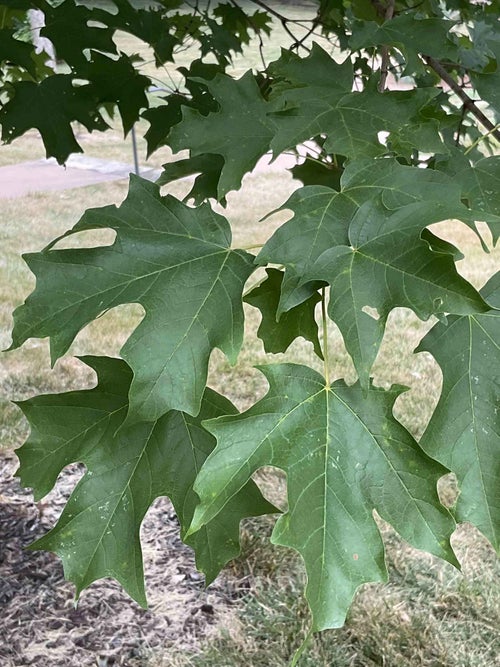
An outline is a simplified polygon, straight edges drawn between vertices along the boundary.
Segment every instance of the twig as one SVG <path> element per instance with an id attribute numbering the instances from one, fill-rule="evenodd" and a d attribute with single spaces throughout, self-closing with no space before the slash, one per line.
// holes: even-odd
<path id="1" fill-rule="evenodd" d="M 389 50 L 389 46 L 383 45 L 381 49 L 381 72 L 378 87 L 379 92 L 383 92 L 385 90 L 388 73 L 389 64 L 390 64 Z M 394 10 L 395 0 L 388 0 L 387 6 L 386 6 L 384 14 L 384 20 L 387 21 L 392 19 L 394 14 Z"/>
<path id="2" fill-rule="evenodd" d="M 488 132 L 480 137 L 475 141 L 472 144 L 464 153 L 464 155 L 466 155 L 470 153 L 479 143 L 485 140 L 497 130 L 500 128 L 500 124 L 496 124 L 493 129 Z"/>
<path id="3" fill-rule="evenodd" d="M 440 77 L 453 91 L 461 100 L 465 108 L 470 111 L 498 142 L 500 140 L 500 132 L 496 127 L 478 107 L 475 103 L 460 86 L 446 70 L 439 61 L 430 56 L 423 55 L 422 57 L 425 63 L 433 69 Z"/>
<path id="4" fill-rule="evenodd" d="M 288 26 L 288 23 L 293 22 L 281 13 L 270 7 L 265 3 L 260 0 L 252 0 L 250 1 L 259 6 L 273 16 L 279 20 L 282 25 L 284 29 L 293 41 L 291 48 L 299 46 L 310 52 L 310 49 L 300 42 L 296 35 L 292 32 Z"/>
<path id="5" fill-rule="evenodd" d="M 460 144 L 460 139 L 462 131 L 464 121 L 466 113 L 467 110 L 465 105 L 462 105 L 461 115 L 456 133 L 455 141 L 455 145 L 458 147 Z"/>
<path id="6" fill-rule="evenodd" d="M 247 15 L 248 20 L 253 29 L 256 36 L 259 42 L 259 51 L 260 57 L 264 70 L 268 69 L 264 54 L 264 45 L 262 36 L 260 31 L 253 20 L 251 16 Z M 229 0 L 232 6 L 240 10 L 240 8 L 236 0 Z"/>

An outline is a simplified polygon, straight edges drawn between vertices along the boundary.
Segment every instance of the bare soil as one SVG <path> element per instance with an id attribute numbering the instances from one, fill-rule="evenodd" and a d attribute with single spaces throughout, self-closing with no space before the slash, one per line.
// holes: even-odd
<path id="1" fill-rule="evenodd" d="M 241 595 L 248 592 L 244 581 L 236 581 L 223 574 L 208 590 L 204 589 L 203 577 L 196 571 L 192 551 L 180 541 L 178 523 L 170 502 L 165 498 L 157 500 L 143 523 L 142 535 L 149 609 L 144 611 L 124 593 L 116 582 L 108 580 L 98 581 L 85 591 L 75 608 L 73 586 L 64 580 L 62 566 L 58 557 L 51 553 L 26 550 L 27 546 L 54 525 L 69 494 L 84 470 L 78 465 L 69 466 L 61 475 L 55 490 L 40 503 L 35 504 L 29 491 L 23 489 L 12 475 L 17 467 L 13 454 L 0 457 L 0 638 L 0 666 L 5 667 L 109 667 L 113 666 L 134 667 L 145 666 L 156 652 L 168 652 L 169 646 L 190 648 L 229 620 Z"/>

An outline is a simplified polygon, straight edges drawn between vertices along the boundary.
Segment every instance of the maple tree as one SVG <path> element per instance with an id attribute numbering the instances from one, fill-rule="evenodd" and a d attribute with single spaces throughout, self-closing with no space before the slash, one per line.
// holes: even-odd
<path id="1" fill-rule="evenodd" d="M 500 137 L 500 46 L 499 1 L 315 0 L 301 18 L 287 18 L 286 6 L 259 0 L 216 2 L 159 0 L 146 9 L 123 0 L 100 4 L 71 1 L 3 0 L 0 4 L 1 123 L 3 140 L 8 142 L 37 127 L 48 153 L 62 163 L 79 148 L 71 124 L 78 121 L 91 131 L 105 131 L 107 114 L 118 111 L 126 134 L 140 117 L 150 122 L 146 137 L 150 154 L 164 145 L 190 154 L 166 165 L 157 185 L 133 176 L 123 205 L 91 209 L 62 238 L 90 229 L 114 229 L 117 238 L 110 247 L 54 249 L 59 239 L 25 259 L 37 279 L 35 290 L 14 313 L 13 348 L 32 337 L 49 337 L 52 363 L 66 353 L 78 332 L 108 309 L 124 303 L 140 303 L 146 313 L 121 350 L 122 359 L 83 357 L 99 378 L 95 389 L 35 397 L 19 404 L 31 426 L 31 435 L 18 452 L 20 480 L 40 499 L 51 490 L 61 469 L 81 460 L 87 468 L 55 527 L 32 546 L 57 552 L 78 593 L 99 577 L 114 576 L 140 605 L 146 603 L 138 528 L 155 497 L 169 495 L 177 512 L 182 538 L 195 549 L 197 563 L 209 582 L 239 550 L 239 522 L 244 517 L 279 512 L 262 495 L 252 476 L 261 466 L 276 466 L 287 473 L 288 508 L 276 522 L 271 541 L 297 550 L 304 559 L 313 631 L 341 626 L 358 585 L 386 579 L 384 548 L 373 514 L 374 509 L 412 545 L 457 564 L 449 539 L 458 520 L 473 523 L 499 549 L 500 412 L 499 408 L 500 272 L 478 291 L 456 271 L 459 250 L 427 228 L 451 217 L 477 231 L 477 221 L 488 224 L 494 244 L 500 235 L 500 157 L 494 153 Z M 375 387 L 370 376 L 391 310 L 403 305 L 423 320 L 439 318 L 417 349 L 430 351 L 442 369 L 444 381 L 440 399 L 420 443 L 391 414 L 402 387 Z M 282 206 L 293 214 L 258 250 L 233 248 L 228 220 L 213 210 L 210 200 L 223 204 L 266 153 L 300 152 L 305 141 L 309 152 L 290 171 L 302 184 Z M 324 363 L 324 376 L 303 365 L 285 363 L 260 367 L 270 386 L 267 395 L 241 415 L 227 399 L 206 387 L 210 354 L 218 347 L 234 365 L 243 341 L 243 301 L 261 310 L 259 334 L 267 353 L 284 352 L 299 335 L 307 339 Z M 159 68 L 167 64 L 179 77 L 175 87 L 152 93 L 152 81 L 140 71 L 140 58 L 119 52 L 113 37 L 122 30 L 147 43 Z M 43 10 L 47 23 L 40 33 L 51 40 L 66 70 L 54 74 L 19 31 L 23 15 L 30 7 Z M 360 379 L 353 385 L 330 380 L 327 321 L 336 322 Z M 254 39 L 260 48 L 263 66 L 235 79 L 230 65 Z M 461 492 L 451 511 L 440 504 L 435 483 L 450 470 L 456 474 Z M 160 193 L 159 187 L 187 175 L 197 175 L 184 202 Z M 290 43 L 275 62 L 266 62 L 263 44 L 279 27 Z M 194 54 L 189 67 L 176 67 L 176 59 L 189 46 Z M 266 275 L 246 294 L 245 283 L 262 266 Z M 411 86 L 399 90 L 402 76 Z"/>

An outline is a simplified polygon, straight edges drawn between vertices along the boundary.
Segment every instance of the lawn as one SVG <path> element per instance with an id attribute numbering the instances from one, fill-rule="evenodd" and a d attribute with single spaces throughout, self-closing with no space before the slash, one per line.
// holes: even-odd
<path id="1" fill-rule="evenodd" d="M 364 586 L 357 595 L 345 628 L 316 636 L 303 660 L 304 667 L 419 667 L 493 667 L 500 664 L 500 567 L 492 548 L 476 530 L 465 524 L 458 528 L 452 541 L 462 565 L 462 573 L 436 558 L 411 548 L 386 523 L 378 522 L 386 544 L 390 583 Z M 182 636 L 160 648 L 145 648 L 138 667 L 285 667 L 308 627 L 307 608 L 303 597 L 304 575 L 300 560 L 292 551 L 270 546 L 268 539 L 274 521 L 267 518 L 245 522 L 242 533 L 243 555 L 229 566 L 226 576 L 241 591 L 231 605 L 232 612 L 217 619 L 210 637 L 187 650 Z M 50 369 L 47 341 L 31 340 L 21 349 L 3 355 L 0 371 L 0 445 L 6 453 L 21 445 L 28 429 L 18 409 L 10 401 L 41 393 L 92 385 L 93 378 L 73 356 L 80 354 L 116 354 L 143 314 L 139 306 L 121 306 L 81 331 L 67 356 Z M 126 192 L 126 182 L 120 181 L 70 191 L 32 194 L 22 199 L 0 200 L 2 215 L 0 269 L 0 341 L 3 349 L 9 346 L 12 310 L 23 301 L 35 283 L 19 255 L 39 249 L 76 222 L 86 208 L 121 202 Z M 432 323 L 420 321 L 406 309 L 396 309 L 391 315 L 387 332 L 373 371 L 375 383 L 387 387 L 396 382 L 410 387 L 396 402 L 395 415 L 418 439 L 440 395 L 441 372 L 429 353 L 413 354 L 413 350 Z M 246 306 L 247 338 L 236 367 L 231 368 L 219 352 L 212 357 L 209 383 L 245 410 L 267 389 L 254 365 L 270 361 L 297 361 L 321 368 L 310 344 L 297 339 L 286 355 L 265 355 L 256 333 L 259 322 L 258 311 Z M 261 243 L 288 214 L 286 210 L 261 223 L 262 215 L 281 205 L 299 184 L 287 173 L 271 172 L 247 176 L 241 191 L 230 195 L 225 213 L 233 227 L 235 245 Z M 499 264 L 499 248 L 486 255 L 473 231 L 458 222 L 436 224 L 434 231 L 457 244 L 465 255 L 458 269 L 479 288 Z M 103 158 L 131 162 L 131 146 L 115 124 L 111 132 L 80 137 L 87 154 Z M 43 157 L 43 151 L 35 132 L 0 150 L 0 165 Z M 338 331 L 332 323 L 329 335 L 334 377 L 356 378 Z M 271 497 L 284 499 L 285 481 L 277 471 L 264 470 L 259 481 Z M 71 243 L 80 247 L 111 242 L 113 234 L 91 232 L 72 238 Z M 453 478 L 447 477 L 439 484 L 443 502 L 452 504 L 457 494 Z M 153 65 L 143 46 L 124 36 L 119 46 L 128 51 L 139 51 L 145 60 L 145 72 Z M 167 148 L 153 156 L 149 164 L 155 167 L 172 158 Z M 168 186 L 168 192 L 181 197 L 190 185 L 185 182 Z M 258 57 L 253 52 L 245 62 L 238 60 L 234 66 L 243 70 Z M 270 58 L 278 54 L 279 44 L 270 45 Z M 145 143 L 140 141 L 141 162 L 145 163 Z M 140 122 L 139 135 L 148 126 Z"/>

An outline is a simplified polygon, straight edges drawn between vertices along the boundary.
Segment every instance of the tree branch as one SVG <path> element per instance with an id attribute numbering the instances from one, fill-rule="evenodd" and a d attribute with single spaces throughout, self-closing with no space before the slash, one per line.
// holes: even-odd
<path id="1" fill-rule="evenodd" d="M 465 108 L 470 111 L 489 132 L 494 136 L 497 141 L 500 141 L 500 131 L 495 126 L 479 108 L 476 104 L 467 94 L 446 70 L 439 61 L 430 56 L 422 55 L 424 62 L 436 72 L 440 77 L 453 91 L 461 100 Z"/>
<path id="2" fill-rule="evenodd" d="M 383 92 L 385 89 L 389 66 L 390 61 L 389 52 L 389 48 L 387 45 L 383 45 L 381 49 L 381 72 L 378 87 L 379 92 Z M 388 0 L 385 10 L 384 15 L 384 22 L 393 18 L 394 12 L 395 0 Z"/>
<path id="3" fill-rule="evenodd" d="M 279 20 L 282 25 L 284 29 L 293 41 L 291 48 L 298 46 L 302 46 L 306 50 L 310 52 L 309 48 L 305 46 L 289 28 L 287 23 L 297 23 L 289 19 L 281 13 L 270 7 L 266 3 L 261 0 L 252 0 L 250 1 L 259 6 L 273 16 Z"/>

